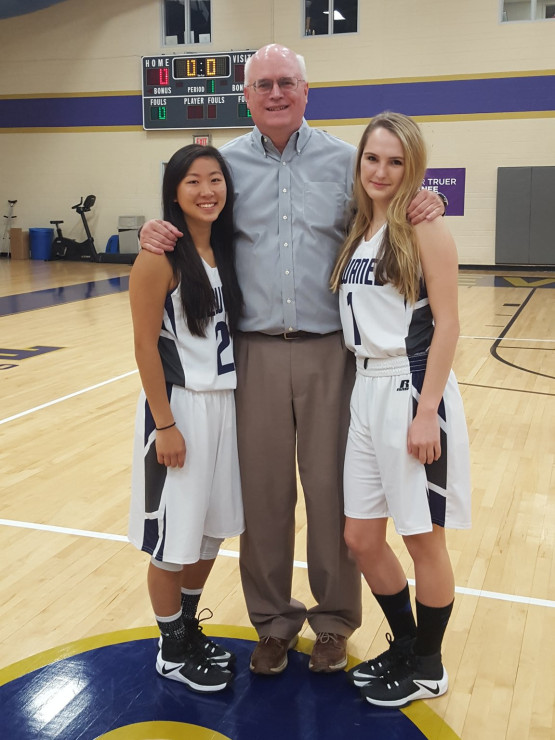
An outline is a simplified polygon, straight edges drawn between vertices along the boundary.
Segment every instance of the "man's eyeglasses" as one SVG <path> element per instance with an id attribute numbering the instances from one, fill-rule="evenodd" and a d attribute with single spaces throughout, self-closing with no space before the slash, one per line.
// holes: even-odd
<path id="1" fill-rule="evenodd" d="M 299 82 L 305 82 L 305 80 L 292 77 L 283 77 L 276 80 L 264 79 L 257 80 L 251 84 L 245 87 L 252 87 L 257 94 L 266 95 L 272 91 L 275 83 L 277 83 L 282 92 L 290 92 L 296 90 Z"/>

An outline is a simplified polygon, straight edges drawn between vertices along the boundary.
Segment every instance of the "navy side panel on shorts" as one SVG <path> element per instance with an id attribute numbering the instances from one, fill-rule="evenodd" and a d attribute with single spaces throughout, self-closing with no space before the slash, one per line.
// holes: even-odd
<path id="1" fill-rule="evenodd" d="M 167 466 L 160 464 L 157 459 L 157 454 L 154 442 L 148 450 L 144 459 L 145 481 L 145 513 L 153 513 L 159 510 L 162 493 L 167 474 Z"/>
<path id="2" fill-rule="evenodd" d="M 432 522 L 440 526 L 445 526 L 446 516 L 447 463 L 448 457 L 448 439 L 444 428 L 440 424 L 440 435 L 441 455 L 439 459 L 429 464 L 425 464 L 426 477 L 428 482 L 428 500 Z M 412 374 L 412 383 L 414 391 L 413 396 L 413 419 L 416 414 L 418 403 L 416 396 L 420 394 L 424 380 L 425 368 Z M 445 403 L 442 397 L 438 409 L 438 415 L 444 422 L 446 418 Z"/>

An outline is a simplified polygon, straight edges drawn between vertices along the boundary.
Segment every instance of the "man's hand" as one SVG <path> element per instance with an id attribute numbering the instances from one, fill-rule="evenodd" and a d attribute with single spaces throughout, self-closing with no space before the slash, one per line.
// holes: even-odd
<path id="1" fill-rule="evenodd" d="M 407 214 L 410 221 L 413 226 L 425 220 L 431 221 L 440 216 L 444 215 L 445 207 L 443 202 L 439 196 L 433 191 L 422 189 L 417 194 L 409 206 Z"/>
<path id="2" fill-rule="evenodd" d="M 140 242 L 141 248 L 156 254 L 162 254 L 167 251 L 173 251 L 176 243 L 177 239 L 184 235 L 180 231 L 169 222 L 161 220 L 149 220 L 141 227 L 140 234 Z"/>

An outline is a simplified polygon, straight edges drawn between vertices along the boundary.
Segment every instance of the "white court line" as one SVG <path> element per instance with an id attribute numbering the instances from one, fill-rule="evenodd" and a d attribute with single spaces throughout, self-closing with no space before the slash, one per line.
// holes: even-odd
<path id="1" fill-rule="evenodd" d="M 0 525 L 52 532 L 84 537 L 96 538 L 121 542 L 129 542 L 128 538 L 123 535 L 105 533 L 27 522 L 12 520 L 0 519 Z M 455 587 L 455 593 L 491 599 L 551 608 L 555 608 L 555 601 L 520 596 L 462 587 Z M 220 548 L 219 554 L 225 557 L 239 558 L 239 552 L 221 549 Z M 294 560 L 294 567 L 307 569 L 306 562 Z M 414 579 L 408 579 L 409 585 L 415 586 Z"/>
<path id="2" fill-rule="evenodd" d="M 52 406 L 64 401 L 78 396 L 104 386 L 137 373 L 137 369 L 112 378 L 75 392 L 27 410 L 6 418 L 0 420 L 0 425 L 25 416 L 48 407 Z"/>
<path id="3" fill-rule="evenodd" d="M 28 522 L 13 520 L 0 519 L 0 525 L 29 529 L 34 530 L 39 530 L 70 535 L 124 542 L 129 542 L 128 537 L 121 535 L 85 530 Z"/>
<path id="4" fill-rule="evenodd" d="M 496 341 L 501 340 L 505 341 L 516 342 L 551 343 L 555 342 L 555 339 L 524 338 L 515 338 L 507 336 L 499 337 L 501 336 L 480 336 L 464 335 L 460 335 L 458 339 L 484 340 L 491 341 Z"/>

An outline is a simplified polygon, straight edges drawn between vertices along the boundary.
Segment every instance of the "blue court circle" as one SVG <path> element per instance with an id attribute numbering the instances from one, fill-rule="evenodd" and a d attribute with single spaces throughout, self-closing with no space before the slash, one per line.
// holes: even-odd
<path id="1" fill-rule="evenodd" d="M 97 740 L 102 737 L 130 740 L 152 738 L 176 739 L 227 738 L 234 740 L 331 740 L 342 738 L 353 740 L 419 740 L 436 736 L 438 728 L 446 740 L 455 740 L 457 736 L 421 701 L 402 711 L 375 707 L 362 700 L 342 672 L 331 675 L 312 674 L 308 669 L 308 654 L 291 650 L 288 669 L 278 677 L 253 676 L 248 667 L 253 645 L 252 638 L 218 636 L 217 640 L 237 654 L 234 683 L 231 688 L 208 696 L 192 692 L 179 683 L 161 678 L 154 669 L 157 646 L 156 630 L 130 630 L 76 642 L 20 662 L 0 671 L 0 737 L 13 740 Z M 222 627 L 218 634 L 245 634 L 253 631 Z M 300 647 L 308 652 L 311 644 L 309 640 L 300 640 Z"/>

